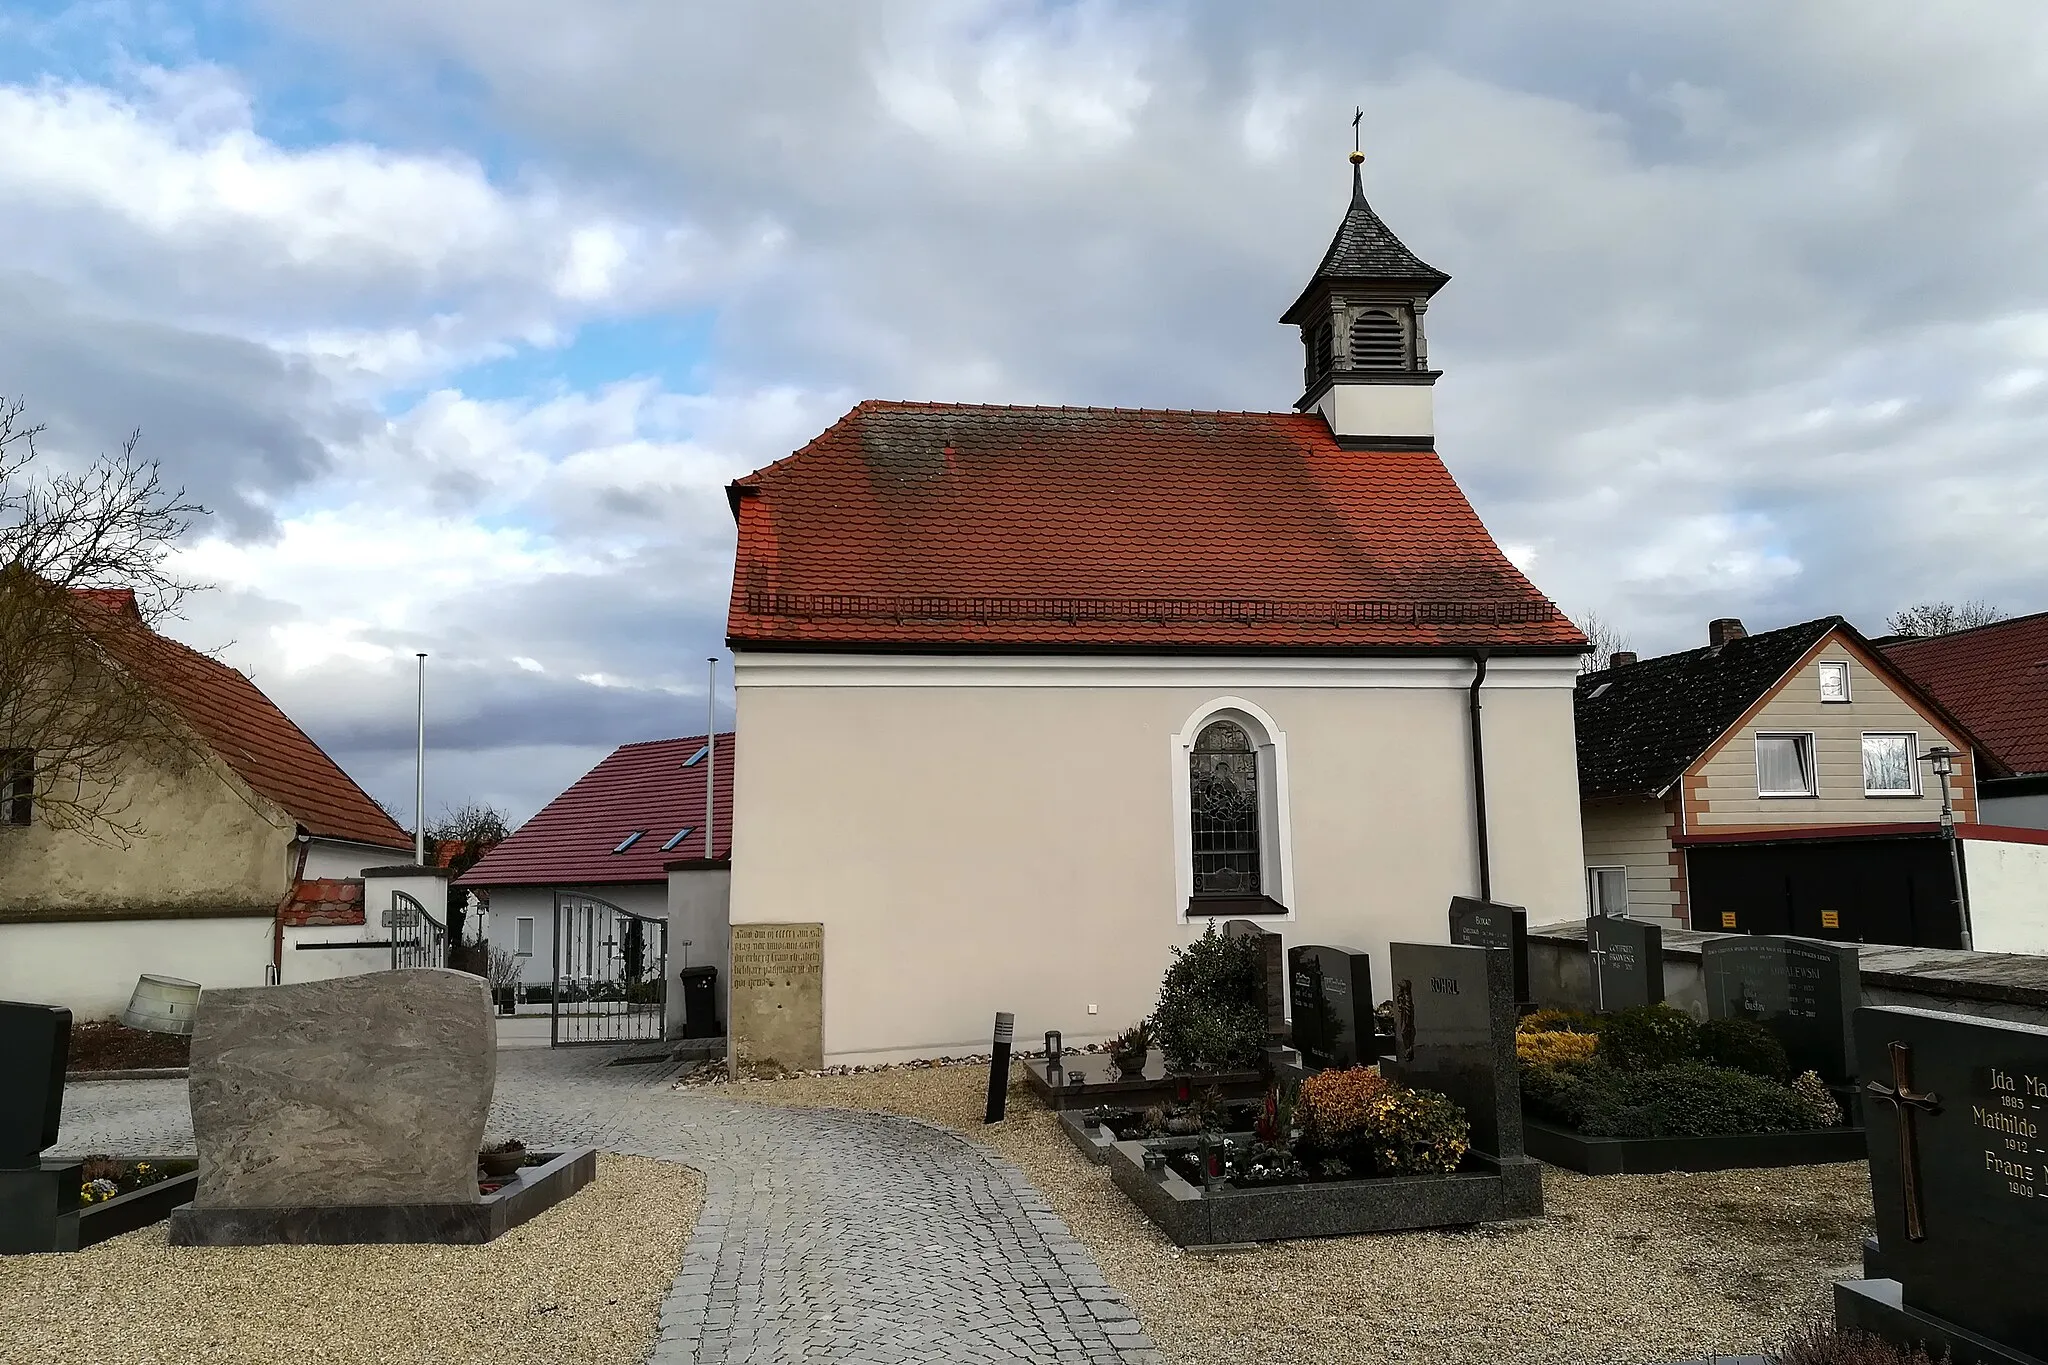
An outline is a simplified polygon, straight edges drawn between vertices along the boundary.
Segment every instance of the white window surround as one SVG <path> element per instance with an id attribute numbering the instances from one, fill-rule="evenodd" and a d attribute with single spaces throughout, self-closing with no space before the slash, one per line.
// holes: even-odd
<path id="1" fill-rule="evenodd" d="M 1623 918 L 1628 917 L 1628 904 L 1627 867 L 1620 865 L 1594 865 L 1586 868 L 1587 906 L 1589 915 L 1603 913 Z M 1603 895 L 1603 890 L 1611 892 L 1619 887 L 1619 910 L 1615 909 L 1613 896 Z"/>
<path id="2" fill-rule="evenodd" d="M 1848 662 L 1839 660 L 1822 660 L 1817 663 L 1817 682 L 1820 701 L 1824 704 L 1848 704 L 1852 699 L 1850 674 Z"/>
<path id="3" fill-rule="evenodd" d="M 1261 847 L 1262 893 L 1287 908 L 1287 914 L 1260 917 L 1262 923 L 1291 922 L 1298 917 L 1294 893 L 1286 735 L 1268 713 L 1254 703 L 1233 695 L 1213 699 L 1194 712 L 1169 744 L 1169 774 L 1174 832 L 1175 891 L 1172 909 L 1177 923 L 1206 922 L 1212 917 L 1187 914 L 1194 882 L 1189 758 L 1202 728 L 1212 721 L 1225 718 L 1244 728 L 1257 751 L 1261 806 Z"/>
<path id="4" fill-rule="evenodd" d="M 516 956 L 529 957 L 533 955 L 533 946 L 535 934 L 535 917 L 523 916 L 515 919 L 515 930 L 514 943 Z"/>
<path id="5" fill-rule="evenodd" d="M 1811 732 L 1776 731 L 1760 732 L 1755 734 L 1756 750 L 1757 793 L 1760 798 L 1779 799 L 1812 799 L 1818 796 L 1818 780 L 1815 735 Z M 1766 788 L 1764 777 L 1763 746 L 1766 740 L 1795 740 L 1803 746 L 1804 762 L 1808 785 L 1803 790 Z"/>
<path id="6" fill-rule="evenodd" d="M 1864 778 L 1864 796 L 1874 799 L 1913 799 L 1923 795 L 1920 779 L 1918 733 L 1913 731 L 1867 731 L 1861 735 L 1865 752 L 1861 755 Z M 1908 775 L 1909 787 L 1902 789 L 1873 788 L 1870 784 L 1870 772 L 1867 754 L 1868 742 L 1873 739 L 1905 739 L 1907 749 L 1907 759 L 1905 770 Z"/>

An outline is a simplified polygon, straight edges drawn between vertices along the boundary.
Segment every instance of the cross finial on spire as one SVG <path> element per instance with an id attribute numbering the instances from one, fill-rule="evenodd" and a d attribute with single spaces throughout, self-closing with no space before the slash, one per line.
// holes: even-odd
<path id="1" fill-rule="evenodd" d="M 1354 166 L 1361 164 L 1364 158 L 1361 148 L 1361 126 L 1363 115 L 1362 107 L 1356 107 L 1353 120 L 1351 121 L 1354 137 L 1354 147 L 1349 159 Z"/>

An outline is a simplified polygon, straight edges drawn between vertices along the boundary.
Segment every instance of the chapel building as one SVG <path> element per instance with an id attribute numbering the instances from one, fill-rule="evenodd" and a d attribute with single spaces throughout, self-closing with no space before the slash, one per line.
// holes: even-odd
<path id="1" fill-rule="evenodd" d="M 994 1012 L 1014 1011 L 1021 1040 L 1057 1027 L 1070 1045 L 1119 1031 L 1149 1012 L 1171 951 L 1219 920 L 1249 917 L 1294 943 L 1363 948 L 1384 973 L 1389 941 L 1446 942 L 1448 901 L 1463 894 L 1526 906 L 1534 923 L 1584 914 L 1572 693 L 1584 637 L 1501 552 L 1436 452 L 1425 310 L 1449 278 L 1407 249 L 1368 205 L 1354 156 L 1352 199 L 1326 255 L 1281 321 L 1300 332 L 1305 385 L 1291 412 L 1214 412 L 865 401 L 796 453 L 730 485 L 739 540 L 729 616 L 738 726 L 731 922 L 823 925 L 822 1060 L 840 1064 L 986 1051 Z"/>

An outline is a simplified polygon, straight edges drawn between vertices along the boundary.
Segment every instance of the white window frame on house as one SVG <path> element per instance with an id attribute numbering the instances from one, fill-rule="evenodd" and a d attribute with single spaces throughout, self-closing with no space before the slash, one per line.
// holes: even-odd
<path id="1" fill-rule="evenodd" d="M 1766 799 L 1813 799 L 1819 796 L 1816 738 L 1813 732 L 1777 731 L 1760 731 L 1755 734 L 1755 760 L 1757 776 L 1757 796 Z M 1804 746 L 1808 786 L 1805 790 L 1787 790 L 1767 789 L 1764 784 L 1764 766 L 1762 757 L 1764 740 L 1789 739 L 1802 742 Z"/>
<path id="2" fill-rule="evenodd" d="M 1593 865 L 1586 868 L 1587 912 L 1589 916 L 1603 914 L 1620 918 L 1629 918 L 1629 901 L 1627 867 L 1620 865 Z M 1604 909 L 1601 893 L 1603 878 L 1610 878 L 1620 883 L 1620 910 Z"/>
<path id="3" fill-rule="evenodd" d="M 536 923 L 535 916 L 522 916 L 515 919 L 514 932 L 514 955 L 520 957 L 532 957 Z"/>
<path id="4" fill-rule="evenodd" d="M 1873 799 L 1913 799 L 1922 796 L 1920 777 L 1918 735 L 1916 731 L 1866 731 L 1861 737 L 1863 747 L 1860 756 L 1862 763 L 1864 796 Z M 1909 789 L 1880 789 L 1872 787 L 1867 747 L 1869 741 L 1876 738 L 1903 739 L 1907 742 L 1908 756 L 1906 767 Z"/>
<path id="5" fill-rule="evenodd" d="M 1820 701 L 1824 704 L 1848 704 L 1852 698 L 1850 671 L 1847 661 L 1833 660 L 1822 660 L 1817 663 L 1818 692 Z M 1830 695 L 1829 679 L 1831 675 L 1839 677 L 1839 695 Z"/>
<path id="6" fill-rule="evenodd" d="M 1244 728 L 1256 752 L 1260 810 L 1260 893 L 1287 910 L 1260 916 L 1265 921 L 1282 922 L 1296 920 L 1286 735 L 1268 713 L 1250 701 L 1232 696 L 1217 697 L 1196 710 L 1169 743 L 1169 771 L 1174 828 L 1175 890 L 1173 907 L 1177 923 L 1208 922 L 1217 917 L 1189 911 L 1194 898 L 1194 865 L 1191 772 L 1193 749 L 1204 727 L 1223 719 Z"/>
<path id="7" fill-rule="evenodd" d="M 34 823 L 34 796 L 36 751 L 28 748 L 0 749 L 0 826 L 26 827 Z"/>

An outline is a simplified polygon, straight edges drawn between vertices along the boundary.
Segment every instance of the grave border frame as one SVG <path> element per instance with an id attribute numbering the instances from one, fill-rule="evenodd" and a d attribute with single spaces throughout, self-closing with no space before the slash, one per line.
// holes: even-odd
<path id="1" fill-rule="evenodd" d="M 1805 1165 L 1842 1163 L 1867 1160 L 1867 1135 L 1861 1126 L 1691 1137 L 1621 1138 L 1583 1135 L 1531 1116 L 1525 1111 L 1523 1119 L 1524 1152 L 1552 1166 L 1591 1176 L 1632 1175 L 1776 1168 Z"/>

